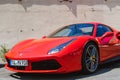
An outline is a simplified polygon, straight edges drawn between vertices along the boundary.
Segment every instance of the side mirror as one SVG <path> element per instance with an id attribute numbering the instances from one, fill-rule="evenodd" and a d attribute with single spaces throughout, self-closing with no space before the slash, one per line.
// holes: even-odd
<path id="1" fill-rule="evenodd" d="M 106 44 L 113 44 L 109 42 L 111 41 L 110 40 L 113 38 L 114 34 L 113 32 L 106 32 L 101 38 L 101 44 L 105 45 Z"/>
<path id="2" fill-rule="evenodd" d="M 42 39 L 47 38 L 47 36 L 43 36 Z"/>

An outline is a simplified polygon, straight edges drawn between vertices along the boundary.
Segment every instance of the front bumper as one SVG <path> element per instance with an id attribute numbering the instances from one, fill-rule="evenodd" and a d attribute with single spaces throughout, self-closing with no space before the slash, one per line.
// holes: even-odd
<path id="1" fill-rule="evenodd" d="M 60 74 L 63 73 L 67 73 L 81 70 L 82 68 L 82 62 L 81 64 L 82 55 L 80 51 L 75 51 L 77 52 L 73 52 L 69 54 L 65 55 L 54 55 L 54 56 L 52 55 L 40 57 L 23 58 L 17 58 L 19 57 L 15 58 L 8 56 L 6 56 L 7 62 L 6 66 L 5 64 L 6 69 L 16 72 L 27 73 L 51 73 L 55 74 L 53 73 L 57 74 L 56 73 Z M 10 66 L 10 64 L 9 60 L 28 60 L 28 66 L 24 67 L 16 66 Z"/>
<path id="2" fill-rule="evenodd" d="M 20 59 L 15 59 L 7 58 L 7 64 L 5 65 L 6 69 L 16 72 L 29 73 L 67 73 L 67 69 L 65 67 L 64 62 L 63 62 L 59 59 L 54 57 L 48 58 L 50 57 L 45 57 L 41 58 L 37 59 L 38 58 L 34 59 L 25 59 L 28 60 L 28 66 L 10 66 L 10 60 L 22 60 Z"/>

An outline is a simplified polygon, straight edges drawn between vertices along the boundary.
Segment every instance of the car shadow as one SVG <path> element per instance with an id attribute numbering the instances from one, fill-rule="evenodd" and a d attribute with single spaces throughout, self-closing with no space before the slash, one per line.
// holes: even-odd
<path id="1" fill-rule="evenodd" d="M 29 74 L 15 73 L 10 75 L 11 77 L 22 80 L 34 80 L 32 79 L 37 80 L 57 80 L 55 79 L 60 80 L 73 80 L 85 78 L 90 77 L 97 75 L 98 75 L 111 71 L 111 70 L 116 68 L 120 68 L 120 60 L 116 61 L 104 64 L 100 65 L 98 69 L 95 73 L 87 75 L 82 74 L 81 72 L 77 72 L 66 74 Z"/>

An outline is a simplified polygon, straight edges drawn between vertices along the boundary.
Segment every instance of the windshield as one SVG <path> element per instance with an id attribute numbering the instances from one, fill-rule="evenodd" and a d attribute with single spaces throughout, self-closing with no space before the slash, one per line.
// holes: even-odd
<path id="1" fill-rule="evenodd" d="M 91 35 L 92 37 L 93 33 L 94 25 L 92 24 L 72 24 L 74 25 L 70 25 L 63 28 L 57 31 L 48 37 L 64 37 L 77 36 L 87 35 Z"/>

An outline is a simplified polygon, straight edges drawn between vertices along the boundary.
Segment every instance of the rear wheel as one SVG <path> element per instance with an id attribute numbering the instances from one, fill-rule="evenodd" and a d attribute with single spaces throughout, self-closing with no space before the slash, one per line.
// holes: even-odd
<path id="1" fill-rule="evenodd" d="M 97 70 L 99 63 L 99 53 L 97 47 L 94 43 L 90 42 L 91 43 L 88 43 L 85 47 L 82 58 L 82 61 L 83 73 L 87 74 L 95 72 Z"/>

